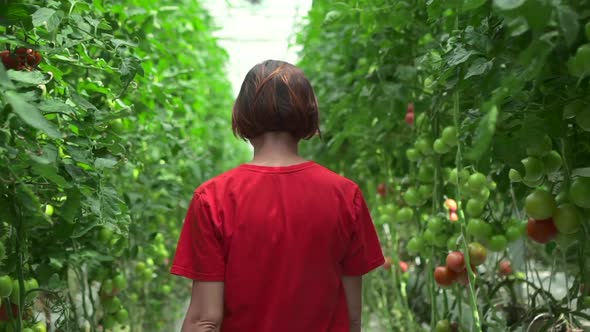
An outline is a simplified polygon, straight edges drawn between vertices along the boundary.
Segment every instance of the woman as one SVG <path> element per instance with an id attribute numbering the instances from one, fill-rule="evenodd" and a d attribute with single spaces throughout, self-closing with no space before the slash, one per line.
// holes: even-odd
<path id="1" fill-rule="evenodd" d="M 265 332 L 339 332 L 360 331 L 362 275 L 383 264 L 384 260 L 377 235 L 361 191 L 355 183 L 311 161 L 304 160 L 297 152 L 300 139 L 308 139 L 319 133 L 318 105 L 312 87 L 301 70 L 285 62 L 268 60 L 253 67 L 246 76 L 234 106 L 232 124 L 234 134 L 250 142 L 254 148 L 254 157 L 250 163 L 243 164 L 204 183 L 196 189 L 184 222 L 171 272 L 193 280 L 192 296 L 182 331 Z"/>

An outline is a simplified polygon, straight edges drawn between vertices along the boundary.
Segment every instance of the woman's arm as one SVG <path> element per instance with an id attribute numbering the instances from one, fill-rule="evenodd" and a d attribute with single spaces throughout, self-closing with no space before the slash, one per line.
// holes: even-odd
<path id="1" fill-rule="evenodd" d="M 361 332 L 362 298 L 362 276 L 342 276 L 342 281 L 345 292 L 349 316 L 350 326 L 350 332 Z"/>
<path id="2" fill-rule="evenodd" d="M 224 296 L 224 282 L 219 282 L 193 281 L 192 292 L 190 303 L 182 328 L 181 332 L 216 332 L 220 330 L 223 318 Z"/>

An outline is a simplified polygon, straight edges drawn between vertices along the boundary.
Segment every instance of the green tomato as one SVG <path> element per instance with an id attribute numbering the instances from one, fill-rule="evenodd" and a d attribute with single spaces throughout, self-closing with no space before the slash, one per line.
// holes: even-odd
<path id="1" fill-rule="evenodd" d="M 488 244 L 489 250 L 493 251 L 494 252 L 502 252 L 506 249 L 508 242 L 507 238 L 503 235 L 494 235 L 489 239 Z"/>
<path id="2" fill-rule="evenodd" d="M 103 326 L 104 330 L 111 330 L 115 327 L 116 323 L 116 319 L 112 315 L 108 315 L 103 318 Z"/>
<path id="3" fill-rule="evenodd" d="M 427 229 L 423 232 L 422 237 L 423 239 L 426 244 L 434 244 L 436 235 L 429 229 Z"/>
<path id="4" fill-rule="evenodd" d="M 115 278 L 113 280 L 113 284 L 116 289 L 120 290 L 124 290 L 127 286 L 127 281 L 124 275 L 122 273 L 115 276 Z"/>
<path id="5" fill-rule="evenodd" d="M 488 183 L 487 177 L 483 174 L 478 172 L 475 173 L 470 175 L 467 181 L 467 185 L 469 189 L 470 192 L 475 193 L 479 192 L 485 188 L 487 187 Z"/>
<path id="6" fill-rule="evenodd" d="M 510 169 L 509 172 L 509 178 L 510 182 L 514 182 L 515 183 L 520 182 L 522 181 L 522 177 L 520 173 L 515 169 Z"/>
<path id="7" fill-rule="evenodd" d="M 419 181 L 426 183 L 432 183 L 434 180 L 434 174 L 435 176 L 434 168 L 433 166 L 427 163 L 423 163 L 418 170 L 418 174 L 417 177 Z"/>
<path id="8" fill-rule="evenodd" d="M 421 200 L 424 201 L 425 201 L 432 197 L 433 193 L 433 186 L 429 184 L 423 184 L 418 187 L 418 191 L 420 195 Z"/>
<path id="9" fill-rule="evenodd" d="M 555 226 L 560 233 L 569 234 L 576 233 L 579 229 L 582 222 L 581 218 L 580 213 L 575 205 L 571 204 L 564 204 L 557 207 L 553 215 L 553 218 Z"/>
<path id="10" fill-rule="evenodd" d="M 557 171 L 561 168 L 562 164 L 562 159 L 560 155 L 557 151 L 553 150 L 551 150 L 548 154 L 543 157 L 543 160 L 544 170 L 546 174 L 550 174 Z"/>
<path id="11" fill-rule="evenodd" d="M 528 157 L 521 161 L 524 166 L 525 170 L 525 175 L 523 179 L 527 181 L 532 182 L 537 181 L 543 177 L 544 173 L 544 167 L 543 162 L 539 159 L 535 157 Z"/>
<path id="12" fill-rule="evenodd" d="M 542 157 L 544 156 L 551 151 L 552 147 L 552 142 L 551 138 L 547 135 L 545 134 L 541 140 L 538 140 L 533 143 L 526 148 L 527 155 L 535 157 Z"/>
<path id="13" fill-rule="evenodd" d="M 102 286 L 103 293 L 108 295 L 113 293 L 114 289 L 114 283 L 112 279 L 105 279 L 107 280 L 103 281 Z"/>
<path id="14" fill-rule="evenodd" d="M 0 276 L 0 304 L 2 299 L 3 298 L 8 297 L 11 295 L 13 288 L 13 282 L 10 277 L 6 275 L 7 276 Z"/>
<path id="15" fill-rule="evenodd" d="M 417 189 L 411 187 L 406 190 L 407 191 L 403 194 L 403 198 L 406 203 L 410 206 L 416 206 L 420 205 L 421 199 L 420 195 Z"/>
<path id="16" fill-rule="evenodd" d="M 435 217 L 433 217 L 429 219 L 427 228 L 432 231 L 434 234 L 438 234 L 444 232 L 446 224 L 441 218 Z"/>
<path id="17" fill-rule="evenodd" d="M 447 249 L 452 251 L 457 249 L 458 245 L 457 242 L 459 238 L 459 234 L 455 234 L 451 236 L 450 236 L 448 240 L 447 241 Z"/>
<path id="18" fill-rule="evenodd" d="M 508 241 L 512 242 L 518 240 L 522 235 L 521 230 L 522 229 L 517 226 L 513 225 L 514 226 L 509 226 L 506 230 L 505 235 Z"/>
<path id="19" fill-rule="evenodd" d="M 449 321 L 445 319 L 446 320 L 441 320 L 436 323 L 435 330 L 437 332 L 452 332 L 452 328 L 450 323 Z"/>
<path id="20" fill-rule="evenodd" d="M 45 207 L 45 209 L 44 213 L 48 216 L 52 216 L 54 212 L 54 208 L 51 204 L 47 204 Z"/>
<path id="21" fill-rule="evenodd" d="M 444 154 L 448 152 L 449 152 L 450 148 L 445 143 L 442 138 L 438 138 L 434 141 L 433 145 L 433 149 L 435 153 L 440 154 Z"/>
<path id="22" fill-rule="evenodd" d="M 32 326 L 32 330 L 35 332 L 47 332 L 47 328 L 45 323 L 40 321 L 36 323 L 36 324 Z"/>
<path id="23" fill-rule="evenodd" d="M 110 243 L 111 240 L 113 236 L 113 231 L 108 227 L 105 226 L 101 228 L 98 235 L 98 238 L 101 242 L 106 243 Z"/>
<path id="24" fill-rule="evenodd" d="M 556 203 L 554 197 L 548 192 L 544 190 L 540 189 L 536 189 L 530 194 L 526 197 L 525 202 L 525 209 L 529 217 L 536 220 L 543 220 L 552 217 L 556 207 Z"/>
<path id="25" fill-rule="evenodd" d="M 575 180 L 572 183 L 569 190 L 569 197 L 573 203 L 580 207 L 585 208 L 590 208 L 590 178 L 586 177 L 580 177 Z"/>
<path id="26" fill-rule="evenodd" d="M 406 206 L 398 210 L 396 216 L 397 221 L 406 222 L 407 222 L 411 221 L 414 217 L 414 210 Z"/>
<path id="27" fill-rule="evenodd" d="M 123 325 L 127 324 L 129 317 L 128 311 L 124 308 L 122 308 L 116 312 L 115 317 L 116 321 L 120 324 Z"/>
<path id="28" fill-rule="evenodd" d="M 486 188 L 484 188 L 479 192 L 474 194 L 474 198 L 484 202 L 488 200 L 490 196 L 490 189 Z"/>
<path id="29" fill-rule="evenodd" d="M 467 226 L 466 230 L 468 234 L 481 241 L 485 241 L 489 238 L 493 231 L 493 228 L 486 222 L 480 219 L 473 218 L 469 220 Z"/>
<path id="30" fill-rule="evenodd" d="M 467 201 L 466 208 L 465 213 L 466 211 L 467 216 L 472 217 L 478 217 L 482 214 L 485 207 L 485 205 L 483 201 L 476 199 L 472 198 Z"/>
<path id="31" fill-rule="evenodd" d="M 27 328 L 22 329 L 22 332 L 34 332 L 31 328 L 25 327 Z"/>
<path id="32" fill-rule="evenodd" d="M 453 126 L 448 126 L 443 129 L 441 137 L 444 144 L 450 147 L 457 145 L 458 141 L 457 129 Z"/>
<path id="33" fill-rule="evenodd" d="M 170 285 L 164 284 L 166 285 L 163 285 L 161 289 L 163 294 L 165 295 L 169 295 L 171 293 L 172 289 Z"/>
<path id="34" fill-rule="evenodd" d="M 408 253 L 413 254 L 418 254 L 424 250 L 424 242 L 422 238 L 420 237 L 413 237 L 408 241 L 407 245 L 407 249 Z"/>
<path id="35" fill-rule="evenodd" d="M 117 312 L 121 307 L 121 301 L 118 297 L 114 297 L 108 298 L 103 302 L 103 306 L 106 312 L 111 314 Z"/>
<path id="36" fill-rule="evenodd" d="M 426 155 L 430 154 L 432 151 L 432 143 L 429 139 L 425 137 L 421 137 L 416 141 L 415 146 L 416 150 L 421 153 L 421 154 Z"/>

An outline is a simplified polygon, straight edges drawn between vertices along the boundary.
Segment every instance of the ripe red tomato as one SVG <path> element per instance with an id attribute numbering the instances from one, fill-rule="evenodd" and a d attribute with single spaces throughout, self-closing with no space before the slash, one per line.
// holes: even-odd
<path id="1" fill-rule="evenodd" d="M 434 278 L 437 284 L 442 287 L 447 287 L 451 285 L 455 281 L 457 277 L 457 273 L 453 271 L 445 266 L 439 266 L 435 268 L 434 274 Z"/>
<path id="2" fill-rule="evenodd" d="M 3 50 L 5 51 L 0 51 L 0 58 L 4 58 L 9 56 L 10 55 L 10 51 L 8 50 Z"/>
<path id="3" fill-rule="evenodd" d="M 463 253 L 458 251 L 453 251 L 447 255 L 446 260 L 447 267 L 453 271 L 458 273 L 464 270 L 465 268 L 465 262 Z"/>
<path id="4" fill-rule="evenodd" d="M 469 279 L 467 269 L 464 269 L 458 274 L 457 279 L 456 281 L 460 284 L 464 286 L 470 285 L 469 284 Z M 477 276 L 477 270 L 475 266 L 473 265 L 471 265 L 471 269 L 473 273 Z"/>
<path id="5" fill-rule="evenodd" d="M 14 56 L 9 55 L 7 56 L 2 57 L 2 61 L 6 69 L 12 69 L 16 70 L 18 69 L 20 64 L 18 58 Z"/>
<path id="6" fill-rule="evenodd" d="M 408 264 L 406 262 L 402 261 L 399 262 L 399 266 L 400 268 L 402 273 L 404 273 L 408 271 Z"/>
<path id="7" fill-rule="evenodd" d="M 536 189 L 530 194 L 526 197 L 525 202 L 525 209 L 529 217 L 533 219 L 540 220 L 547 219 L 552 217 L 556 207 L 556 203 L 554 197 L 548 192 L 544 190 L 540 189 Z"/>
<path id="8" fill-rule="evenodd" d="M 498 268 L 498 273 L 502 276 L 506 276 L 512 274 L 513 271 L 511 266 L 511 262 L 508 260 L 503 260 L 499 263 Z"/>
<path id="9" fill-rule="evenodd" d="M 0 321 L 8 321 L 9 319 L 9 317 L 6 304 L 7 303 L 3 302 L 0 305 Z M 18 315 L 18 305 L 11 303 L 12 317 L 17 317 Z"/>
<path id="10" fill-rule="evenodd" d="M 530 218 L 527 224 L 527 233 L 530 238 L 536 242 L 544 244 L 554 239 L 557 235 L 557 229 L 555 226 L 552 218 L 541 220 L 537 220 Z"/>
<path id="11" fill-rule="evenodd" d="M 385 183 L 379 183 L 378 187 L 377 188 L 377 192 L 381 197 L 385 197 L 386 195 L 386 187 Z"/>
<path id="12" fill-rule="evenodd" d="M 487 250 L 484 246 L 477 242 L 473 242 L 468 245 L 470 262 L 473 265 L 477 266 L 482 264 L 485 262 L 487 255 Z"/>
<path id="13" fill-rule="evenodd" d="M 414 123 L 415 114 L 412 112 L 407 112 L 405 116 L 405 121 L 408 125 L 412 126 Z"/>

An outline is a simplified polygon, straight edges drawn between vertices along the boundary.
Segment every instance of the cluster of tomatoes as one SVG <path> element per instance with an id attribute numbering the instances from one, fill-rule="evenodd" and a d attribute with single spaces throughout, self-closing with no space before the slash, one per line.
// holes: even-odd
<path id="1" fill-rule="evenodd" d="M 10 278 L 10 276 L 5 275 L 0 277 L 0 330 L 4 330 L 4 329 L 12 331 L 12 325 L 15 319 L 18 315 L 20 299 L 20 288 L 18 280 Z M 34 321 L 32 309 L 29 307 L 24 312 L 25 326 L 21 331 L 28 332 L 47 332 L 46 323 L 39 321 Z M 38 280 L 31 278 L 24 281 L 24 283 L 26 296 L 25 301 L 30 302 L 36 297 L 36 291 L 35 290 L 39 288 Z"/>
<path id="2" fill-rule="evenodd" d="M 127 280 L 123 274 L 119 274 L 112 278 L 108 278 L 103 281 L 101 287 L 101 303 L 105 313 L 103 317 L 102 324 L 104 329 L 113 329 L 117 323 L 123 325 L 127 325 L 129 318 L 128 310 L 123 307 L 120 299 L 117 295 L 123 290 L 127 288 Z"/>
<path id="3" fill-rule="evenodd" d="M 37 67 L 42 60 L 42 56 L 39 52 L 29 48 L 22 47 L 18 47 L 12 51 L 8 50 L 0 51 L 0 57 L 6 69 L 10 69 L 20 71 L 25 70 L 30 71 Z"/>

